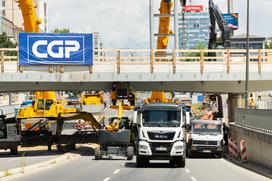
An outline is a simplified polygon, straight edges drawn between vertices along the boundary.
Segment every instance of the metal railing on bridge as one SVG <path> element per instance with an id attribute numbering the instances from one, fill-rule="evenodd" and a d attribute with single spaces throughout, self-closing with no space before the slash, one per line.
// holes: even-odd
<path id="1" fill-rule="evenodd" d="M 94 50 L 94 57 L 93 66 L 90 66 L 86 69 L 91 73 L 96 72 L 103 72 L 101 71 L 110 72 L 121 73 L 127 70 L 134 70 L 130 67 L 139 67 L 135 72 L 138 70 L 152 73 L 161 71 L 170 73 L 183 72 L 187 70 L 193 70 L 202 74 L 206 71 L 219 71 L 229 73 L 233 70 L 240 71 L 245 70 L 246 50 L 244 49 L 229 49 L 207 50 L 209 49 L 201 50 L 151 50 L 143 49 L 145 50 L 125 49 L 101 49 L 97 50 Z M 1 73 L 8 72 L 40 71 L 52 72 L 58 72 L 62 73 L 72 71 L 87 70 L 85 69 L 81 69 L 76 66 L 59 66 L 55 65 L 37 66 L 35 68 L 23 67 L 19 67 L 18 54 L 18 48 L 9 49 L 5 48 L 6 49 L 0 49 L 1 54 Z M 260 74 L 265 66 L 268 64 L 272 65 L 272 50 L 258 49 L 250 49 L 250 69 L 256 71 Z M 217 69 L 219 65 L 221 70 L 214 70 Z"/>

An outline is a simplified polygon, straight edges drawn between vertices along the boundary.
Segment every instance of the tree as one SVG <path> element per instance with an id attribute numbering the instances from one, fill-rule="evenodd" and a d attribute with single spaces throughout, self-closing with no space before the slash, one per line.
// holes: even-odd
<path id="1" fill-rule="evenodd" d="M 2 33 L 1 35 L 0 33 L 0 48 L 14 48 L 18 45 L 16 43 L 12 42 L 9 38 L 6 33 Z"/>
<path id="2" fill-rule="evenodd" d="M 266 43 L 265 48 L 268 49 L 272 49 L 272 41 L 270 41 Z"/>
<path id="3" fill-rule="evenodd" d="M 200 57 L 200 52 L 193 52 L 189 53 L 186 53 L 182 56 L 187 57 Z M 196 44 L 195 50 L 203 50 L 207 49 L 207 46 L 203 43 L 199 42 L 198 44 L 197 42 L 197 46 Z M 193 61 L 191 59 L 187 59 L 184 61 Z M 207 53 L 204 53 L 204 56 L 207 56 Z"/>
<path id="4" fill-rule="evenodd" d="M 68 28 L 57 28 L 53 30 L 53 33 L 65 33 L 63 34 L 67 33 L 70 33 L 70 29 Z"/>

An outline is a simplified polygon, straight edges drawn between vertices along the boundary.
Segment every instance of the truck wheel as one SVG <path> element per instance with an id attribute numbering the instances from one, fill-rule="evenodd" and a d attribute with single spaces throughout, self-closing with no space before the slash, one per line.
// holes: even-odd
<path id="1" fill-rule="evenodd" d="M 137 156 L 136 159 L 136 166 L 139 167 L 144 167 L 148 165 L 149 163 L 149 159 L 141 156 Z"/>
<path id="2" fill-rule="evenodd" d="M 218 154 L 217 152 L 217 157 L 219 158 L 223 158 L 223 152 L 219 152 Z"/>
<path id="3" fill-rule="evenodd" d="M 101 151 L 100 146 L 99 146 L 95 148 L 94 152 L 95 156 L 95 160 L 100 160 L 101 158 Z"/>
<path id="4" fill-rule="evenodd" d="M 18 147 L 16 146 L 11 148 L 10 149 L 10 154 L 13 155 L 17 155 L 18 153 Z"/>
<path id="5" fill-rule="evenodd" d="M 127 160 L 132 160 L 134 155 L 134 150 L 133 146 L 128 146 L 127 149 Z"/>
<path id="6" fill-rule="evenodd" d="M 176 163 L 177 167 L 181 167 L 184 168 L 185 166 L 185 157 L 184 156 L 182 157 L 177 157 L 176 159 Z"/>

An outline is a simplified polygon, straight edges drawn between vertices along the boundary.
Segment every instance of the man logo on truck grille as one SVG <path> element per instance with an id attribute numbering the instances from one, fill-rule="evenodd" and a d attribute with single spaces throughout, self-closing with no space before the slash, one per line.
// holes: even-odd
<path id="1" fill-rule="evenodd" d="M 156 133 L 155 138 L 160 139 L 167 139 L 169 137 L 167 135 L 161 134 L 157 134 Z"/>

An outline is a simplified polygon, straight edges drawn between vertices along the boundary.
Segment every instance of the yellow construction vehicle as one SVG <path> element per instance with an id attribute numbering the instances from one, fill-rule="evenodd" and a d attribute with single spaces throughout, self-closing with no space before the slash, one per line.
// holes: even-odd
<path id="1" fill-rule="evenodd" d="M 99 105 L 104 104 L 103 95 L 103 93 L 101 92 L 97 93 L 95 93 L 83 94 L 81 97 L 82 106 L 83 105 Z"/>
<path id="2" fill-rule="evenodd" d="M 171 98 L 166 98 L 165 92 L 163 91 L 153 91 L 152 90 L 151 97 L 144 100 L 145 103 L 155 103 L 159 102 L 164 103 L 172 103 L 173 101 L 173 99 Z"/>
<path id="3" fill-rule="evenodd" d="M 35 95 L 35 100 L 32 105 L 24 107 L 19 108 L 17 116 L 17 120 L 20 122 L 22 135 L 26 134 L 30 132 L 40 134 L 42 130 L 42 132 L 47 132 L 48 129 L 40 129 L 46 127 L 50 128 L 47 118 L 58 117 L 58 114 L 61 113 L 75 112 L 77 111 L 75 107 L 70 108 L 66 108 L 64 102 L 56 99 L 56 95 L 55 92 L 51 91 L 46 91 L 44 92 L 36 92 Z"/>

